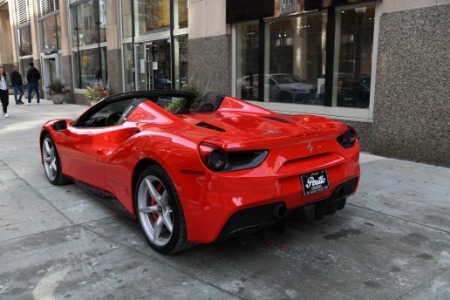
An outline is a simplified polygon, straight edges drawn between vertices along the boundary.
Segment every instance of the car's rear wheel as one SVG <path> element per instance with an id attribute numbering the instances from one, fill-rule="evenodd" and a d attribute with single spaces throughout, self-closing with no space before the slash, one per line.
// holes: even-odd
<path id="1" fill-rule="evenodd" d="M 181 204 L 175 188 L 170 178 L 162 167 L 154 165 L 145 169 L 140 175 L 137 182 L 135 193 L 135 201 L 137 218 L 147 240 L 151 247 L 157 251 L 165 254 L 179 252 L 191 246 L 187 241 L 186 226 Z"/>
<path id="2" fill-rule="evenodd" d="M 42 158 L 43 163 L 46 176 L 51 183 L 55 185 L 60 185 L 67 184 L 70 180 L 62 174 L 62 169 L 60 159 L 54 142 L 48 133 L 46 134 L 42 140 L 41 148 Z"/>

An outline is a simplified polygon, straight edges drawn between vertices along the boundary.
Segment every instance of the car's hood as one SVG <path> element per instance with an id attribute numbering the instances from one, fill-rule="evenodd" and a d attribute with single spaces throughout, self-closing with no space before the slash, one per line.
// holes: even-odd
<path id="1" fill-rule="evenodd" d="M 206 139 L 213 138 L 218 141 L 229 144 L 236 144 L 248 142 L 262 142 L 270 144 L 293 138 L 297 139 L 302 138 L 307 139 L 318 138 L 331 135 L 337 135 L 344 130 L 345 125 L 321 117 L 308 115 L 283 116 L 278 114 L 270 115 L 251 114 L 249 113 L 228 111 L 224 112 L 219 111 L 212 113 L 207 113 L 189 114 L 180 116 L 184 121 L 205 132 L 205 128 L 208 132 L 205 136 Z"/>

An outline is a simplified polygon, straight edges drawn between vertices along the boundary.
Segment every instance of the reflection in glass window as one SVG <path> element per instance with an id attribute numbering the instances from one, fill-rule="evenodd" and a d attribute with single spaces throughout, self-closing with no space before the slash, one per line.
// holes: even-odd
<path id="1" fill-rule="evenodd" d="M 175 37 L 175 79 L 176 81 L 174 89 L 180 89 L 184 85 L 188 84 L 188 35 L 183 35 Z"/>
<path id="2" fill-rule="evenodd" d="M 188 0 L 175 0 L 174 3 L 174 29 L 178 29 L 187 28 L 188 26 Z"/>
<path id="3" fill-rule="evenodd" d="M 127 43 L 129 44 L 124 44 L 123 51 L 124 71 L 125 91 L 134 91 L 135 89 L 135 82 L 134 84 L 135 78 L 134 55 L 133 48 L 133 44 L 131 43 Z"/>
<path id="4" fill-rule="evenodd" d="M 106 74 L 106 64 L 100 64 L 101 61 L 106 61 L 106 48 L 102 48 L 98 48 L 81 51 L 79 53 L 75 52 L 73 54 L 74 60 L 79 62 L 79 64 L 75 65 L 75 73 L 76 85 L 80 88 L 85 88 L 88 86 L 93 86 L 96 81 L 101 81 L 105 83 L 107 81 Z"/>
<path id="5" fill-rule="evenodd" d="M 19 29 L 18 30 L 19 53 L 19 56 L 23 56 L 32 55 L 32 46 L 31 33 L 31 29 L 30 24 Z"/>
<path id="6" fill-rule="evenodd" d="M 136 36 L 144 35 L 150 33 L 150 31 L 158 30 L 168 30 L 170 26 L 170 1 L 152 0 L 139 0 L 134 2 L 134 12 L 135 24 Z"/>
<path id="7" fill-rule="evenodd" d="M 27 58 L 20 58 L 19 61 L 19 69 L 20 69 L 22 74 L 26 74 L 26 71 L 27 73 L 29 67 L 29 63 L 33 62 L 33 58 L 31 57 Z M 23 77 L 25 77 L 24 75 Z"/>
<path id="8" fill-rule="evenodd" d="M 99 43 L 106 41 L 106 0 L 90 0 L 80 4 L 73 8 L 72 15 L 72 27 L 74 31 L 73 38 L 73 45 L 77 45 L 81 46 Z"/>
<path id="9" fill-rule="evenodd" d="M 310 104 L 323 105 L 324 101 L 323 97 L 325 65 L 326 14 L 321 15 L 301 17 L 286 20 L 271 22 L 269 25 L 269 30 L 270 38 L 268 47 L 269 67 L 269 71 L 264 80 L 265 88 L 265 101 L 276 102 Z"/>
<path id="10" fill-rule="evenodd" d="M 132 17 L 133 19 L 132 12 L 132 5 L 131 0 L 122 0 L 122 37 L 124 38 L 128 38 L 132 37 Z"/>
<path id="11" fill-rule="evenodd" d="M 369 6 L 338 11 L 336 13 L 336 29 L 337 41 L 335 53 L 335 59 L 338 63 L 333 82 L 333 105 L 348 107 L 368 108 L 370 100 L 370 77 L 372 66 L 373 33 L 374 29 L 375 6 Z"/>
<path id="12" fill-rule="evenodd" d="M 55 15 L 45 19 L 40 22 L 42 39 L 41 40 L 41 44 L 43 52 L 47 54 L 54 53 L 58 52 L 59 48 L 61 33 L 59 24 L 59 15 Z"/>
<path id="13" fill-rule="evenodd" d="M 79 2 L 71 8 L 73 37 L 72 43 L 73 49 L 74 81 L 76 88 L 85 88 L 93 84 L 97 81 L 107 82 L 106 48 L 102 47 L 101 43 L 106 42 L 106 0 L 90 0 Z M 80 46 L 83 46 L 83 50 L 79 52 Z"/>
<path id="14" fill-rule="evenodd" d="M 238 98 L 249 100 L 258 100 L 258 67 L 259 49 L 259 27 L 257 23 L 255 24 L 251 24 L 241 25 L 236 27 L 236 93 Z"/>

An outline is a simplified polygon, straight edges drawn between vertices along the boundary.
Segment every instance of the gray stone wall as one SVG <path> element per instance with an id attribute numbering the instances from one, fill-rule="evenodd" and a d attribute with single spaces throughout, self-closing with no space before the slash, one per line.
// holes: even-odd
<path id="1" fill-rule="evenodd" d="M 189 66 L 188 77 L 189 81 L 195 82 L 200 89 L 227 94 L 231 94 L 231 36 L 227 35 L 189 40 L 188 48 L 189 54 Z"/>
<path id="2" fill-rule="evenodd" d="M 349 121 L 337 120 L 339 121 L 353 127 L 356 130 L 361 151 L 368 152 L 372 152 L 372 139 L 373 125 L 372 123 L 362 122 Z"/>
<path id="3" fill-rule="evenodd" d="M 372 141 L 373 145 L 372 150 L 375 154 L 440 165 L 450 166 L 450 9 L 450 5 L 432 7 L 384 14 L 381 19 L 378 55 L 373 132 Z"/>
<path id="4" fill-rule="evenodd" d="M 120 49 L 116 49 L 112 50 L 107 50 L 107 64 L 108 76 L 107 80 L 108 80 L 111 87 L 112 93 L 123 92 L 122 77 L 122 57 Z"/>

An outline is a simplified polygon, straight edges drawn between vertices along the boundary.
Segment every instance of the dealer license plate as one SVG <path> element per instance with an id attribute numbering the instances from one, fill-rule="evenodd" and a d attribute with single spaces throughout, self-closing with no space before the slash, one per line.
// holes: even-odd
<path id="1" fill-rule="evenodd" d="M 310 195 L 329 189 L 329 184 L 327 172 L 326 170 L 319 170 L 321 171 L 317 171 L 307 174 L 301 175 L 303 190 L 304 195 Z"/>

